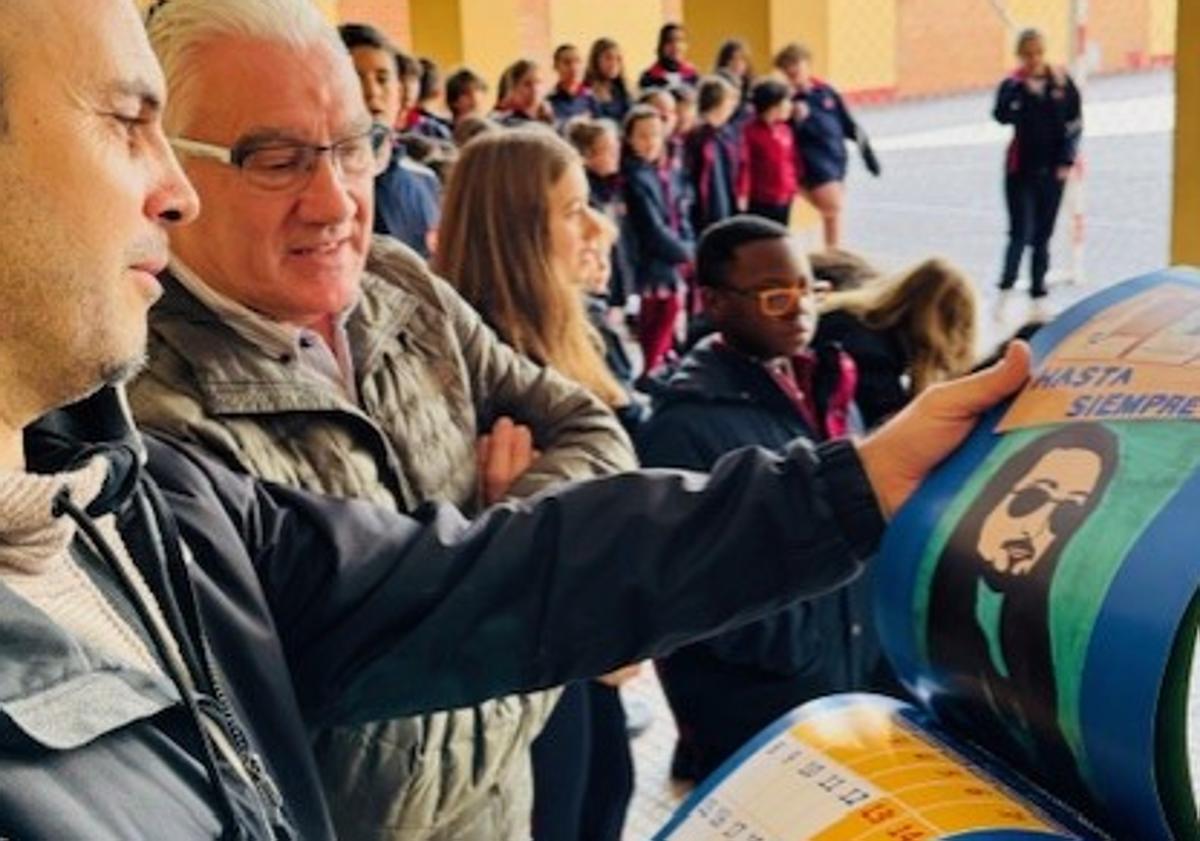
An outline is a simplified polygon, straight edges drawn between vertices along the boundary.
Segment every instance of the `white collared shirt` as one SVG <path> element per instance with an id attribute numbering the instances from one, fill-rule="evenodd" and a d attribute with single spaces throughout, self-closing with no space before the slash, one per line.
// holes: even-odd
<path id="1" fill-rule="evenodd" d="M 274 358 L 283 361 L 294 359 L 303 371 L 336 388 L 350 402 L 357 404 L 358 396 L 352 355 L 345 325 L 357 302 L 353 302 L 335 319 L 331 348 L 315 330 L 278 321 L 259 313 L 212 288 L 176 257 L 172 256 L 169 265 L 171 274 L 205 306 L 219 316 L 228 326 L 253 345 Z"/>

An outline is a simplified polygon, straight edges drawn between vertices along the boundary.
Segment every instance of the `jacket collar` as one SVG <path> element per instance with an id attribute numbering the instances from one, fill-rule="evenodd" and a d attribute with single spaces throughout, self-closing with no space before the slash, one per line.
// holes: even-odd
<path id="1" fill-rule="evenodd" d="M 650 387 L 656 403 L 693 402 L 790 406 L 771 381 L 761 364 L 725 347 L 719 336 L 714 335 L 705 338 L 694 347 L 664 381 L 659 381 Z"/>
<path id="2" fill-rule="evenodd" d="M 673 403 L 702 403 L 757 406 L 767 409 L 795 413 L 794 406 L 773 381 L 762 363 L 727 347 L 718 334 L 702 339 L 684 358 L 676 369 L 663 380 L 652 381 L 648 389 L 657 407 Z M 839 345 L 830 344 L 814 350 L 816 367 L 814 379 L 816 393 L 812 396 L 822 407 L 830 397 L 839 392 L 845 375 L 841 364 L 844 354 Z"/>
<path id="3" fill-rule="evenodd" d="M 123 386 L 107 386 L 80 401 L 47 414 L 28 428 L 24 437 L 27 463 L 33 472 L 50 473 L 73 469 L 96 456 L 103 456 L 109 463 L 108 475 L 98 497 L 88 506 L 87 513 L 94 517 L 118 511 L 134 492 L 145 457 L 144 445 L 133 423 Z"/>
<path id="4" fill-rule="evenodd" d="M 162 276 L 164 295 L 149 314 L 154 339 L 166 343 L 188 360 L 207 411 L 215 415 L 272 413 L 280 411 L 347 410 L 347 402 L 324 383 L 314 381 L 292 364 L 290 356 L 271 356 L 232 329 L 218 314 L 204 305 L 171 274 Z M 420 302 L 416 297 L 367 271 L 363 275 L 359 301 L 347 319 L 346 328 L 355 370 L 361 379 L 370 373 L 377 365 L 387 343 L 408 326 Z"/>
<path id="5" fill-rule="evenodd" d="M 67 750 L 79 747 L 109 732 L 162 711 L 180 700 L 177 690 L 165 679 L 130 668 L 78 639 L 51 621 L 46 615 L 0 583 L 0 615 L 3 619 L 4 656 L 0 658 L 0 746 Z"/>

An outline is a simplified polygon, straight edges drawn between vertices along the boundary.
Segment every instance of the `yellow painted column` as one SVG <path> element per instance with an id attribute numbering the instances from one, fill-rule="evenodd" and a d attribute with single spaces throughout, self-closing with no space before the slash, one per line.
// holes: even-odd
<path id="1" fill-rule="evenodd" d="M 1175 53 L 1178 7 L 1190 0 L 1184 0 L 1151 0 L 1149 31 L 1149 56 L 1152 61 L 1158 61 Z"/>
<path id="2" fill-rule="evenodd" d="M 540 56 L 524 56 L 519 3 L 515 0 L 458 0 L 460 25 L 462 36 L 462 63 L 470 67 L 485 79 L 494 93 L 501 74 L 508 65 L 522 57 L 538 59 Z M 414 16 L 414 38 L 418 22 Z M 449 5 L 449 0 L 434 0 Z"/>
<path id="3" fill-rule="evenodd" d="M 636 85 L 637 76 L 653 62 L 659 29 L 666 21 L 661 4 L 639 0 L 553 0 L 550 4 L 550 35 L 551 49 L 561 43 L 573 43 L 582 51 L 586 60 L 592 41 L 601 36 L 613 38 L 621 47 L 625 61 L 627 81 Z M 707 71 L 711 65 L 713 53 L 698 47 L 695 33 L 690 33 L 692 55 L 702 70 Z"/>
<path id="4" fill-rule="evenodd" d="M 1200 41 L 1200 4 L 1189 0 L 1178 5 L 1176 61 L 1177 65 L 1176 99 L 1177 121 L 1175 143 L 1174 203 L 1172 258 L 1175 263 L 1187 263 L 1200 266 L 1200 51 L 1195 47 Z"/>
<path id="5" fill-rule="evenodd" d="M 494 91 L 503 69 L 518 58 L 527 57 L 543 62 L 549 59 L 544 45 L 531 45 L 530 40 L 531 26 L 542 22 L 528 19 L 530 4 L 514 0 L 410 0 L 412 49 L 415 54 L 432 58 L 446 71 L 465 65 L 480 74 Z M 547 66 L 546 77 L 550 81 L 551 73 Z M 581 0 L 561 0 L 572 4 Z"/>
<path id="6" fill-rule="evenodd" d="M 410 10 L 412 33 L 412 49 L 415 54 L 429 57 L 447 71 L 465 63 L 464 53 L 461 4 L 456 0 L 410 0 Z M 489 84 L 494 84 L 494 80 L 489 80 Z"/>
<path id="7" fill-rule="evenodd" d="M 683 0 L 683 22 L 687 28 L 689 41 L 689 59 L 703 73 L 712 72 L 720 45 L 727 39 L 738 38 L 745 41 L 750 50 L 756 73 L 762 73 L 770 70 L 773 48 L 771 37 L 771 17 L 773 3 L 769 0 L 739 0 L 735 2 L 720 0 Z M 653 57 L 656 40 L 652 40 L 646 60 L 638 67 L 648 66 Z"/>

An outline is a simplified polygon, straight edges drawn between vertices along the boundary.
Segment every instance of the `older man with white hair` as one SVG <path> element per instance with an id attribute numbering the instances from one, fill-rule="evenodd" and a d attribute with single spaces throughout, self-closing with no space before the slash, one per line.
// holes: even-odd
<path id="1" fill-rule="evenodd" d="M 151 10 L 147 29 L 167 81 L 166 129 L 204 208 L 196 223 L 171 233 L 171 261 L 162 298 L 151 312 L 148 367 L 129 392 L 139 424 L 197 444 L 236 470 L 287 485 L 410 511 L 426 501 L 447 501 L 471 512 L 501 495 L 526 496 L 555 483 L 632 469 L 636 462 L 615 418 L 585 390 L 511 352 L 451 288 L 430 274 L 422 260 L 395 241 L 371 237 L 375 174 L 389 154 L 388 132 L 371 121 L 353 64 L 340 37 L 308 0 L 171 0 Z M 558 698 L 556 692 L 490 700 L 471 708 L 323 732 L 315 742 L 335 824 L 342 837 L 399 841 L 522 841 L 530 835 L 532 788 L 529 748 Z M 499 417 L 487 443 L 493 492 L 479 493 L 475 440 Z"/>

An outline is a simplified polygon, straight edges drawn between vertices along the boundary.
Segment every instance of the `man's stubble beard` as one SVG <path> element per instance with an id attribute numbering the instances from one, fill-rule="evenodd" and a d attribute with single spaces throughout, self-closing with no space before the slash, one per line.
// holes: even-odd
<path id="1" fill-rule="evenodd" d="M 100 383 L 97 388 L 122 385 L 130 381 L 143 370 L 147 362 L 147 356 L 144 349 L 135 357 L 120 361 L 113 361 L 101 366 L 100 374 Z"/>

